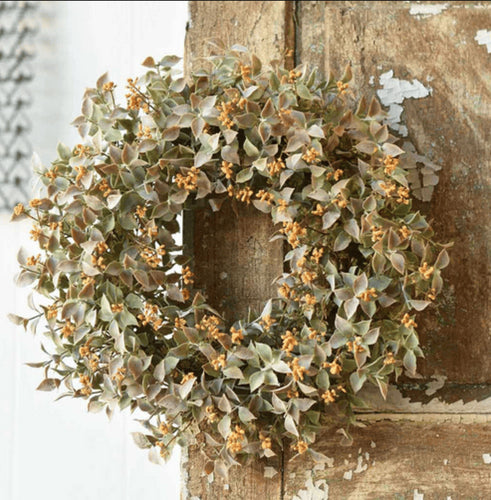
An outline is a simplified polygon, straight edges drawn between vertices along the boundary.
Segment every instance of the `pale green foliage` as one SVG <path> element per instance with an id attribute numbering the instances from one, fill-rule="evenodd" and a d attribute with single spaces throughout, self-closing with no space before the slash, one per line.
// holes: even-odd
<path id="1" fill-rule="evenodd" d="M 151 448 L 153 461 L 166 454 L 176 442 L 185 442 L 189 435 L 203 434 L 209 456 L 218 460 L 205 468 L 221 473 L 250 456 L 271 457 L 287 438 L 301 454 L 314 441 L 327 410 L 334 407 L 353 419 L 353 409 L 364 405 L 357 393 L 367 382 L 376 385 L 385 396 L 390 374 L 416 373 L 416 357 L 422 355 L 415 329 L 414 314 L 430 305 L 442 288 L 441 270 L 449 263 L 445 247 L 432 241 L 433 232 L 422 214 L 412 211 L 402 149 L 381 121 L 384 115 L 376 100 L 369 105 L 363 100 L 353 112 L 349 70 L 340 82 L 323 80 L 316 71 L 301 65 L 292 72 L 281 67 L 263 68 L 259 60 L 238 47 L 224 55 L 209 57 L 210 70 L 195 71 L 188 83 L 171 75 L 177 59 L 169 56 L 156 64 L 150 57 L 145 62 L 149 72 L 130 85 L 127 107 L 114 104 L 112 86 L 105 75 L 85 94 L 81 116 L 75 122 L 86 142 L 72 149 L 61 144 L 51 170 L 38 173 L 46 186 L 46 198 L 32 200 L 30 208 L 17 207 L 13 219 L 34 218 L 42 256 L 34 261 L 21 253 L 19 283 L 32 286 L 52 302 L 52 308 L 38 307 L 34 319 L 13 318 L 35 331 L 40 316 L 48 318 L 46 332 L 55 347 L 44 364 L 47 377 L 39 389 L 51 390 L 63 383 L 68 395 L 88 398 L 90 411 L 129 407 L 147 412 L 147 435 L 135 435 L 138 446 Z M 282 227 L 277 236 L 288 240 L 291 250 L 284 256 L 289 270 L 278 280 L 279 296 L 272 298 L 254 321 L 239 318 L 231 325 L 224 324 L 193 287 L 192 264 L 175 241 L 178 214 L 206 201 L 216 211 L 229 198 L 239 212 L 246 202 L 267 213 Z M 185 266 L 183 273 L 176 272 L 176 264 Z"/>

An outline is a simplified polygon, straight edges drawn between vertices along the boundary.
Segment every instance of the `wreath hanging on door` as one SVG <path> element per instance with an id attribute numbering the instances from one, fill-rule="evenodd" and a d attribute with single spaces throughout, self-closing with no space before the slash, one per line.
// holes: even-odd
<path id="1" fill-rule="evenodd" d="M 115 86 L 105 74 L 84 96 L 81 116 L 74 121 L 85 141 L 73 148 L 58 145 L 58 157 L 49 169 L 38 166 L 38 173 L 45 186 L 44 195 L 14 209 L 13 220 L 32 219 L 31 238 L 39 243 L 40 254 L 31 257 L 20 251 L 20 285 L 32 285 L 42 301 L 28 301 L 36 314 L 30 318 L 12 317 L 16 322 L 45 335 L 47 360 L 33 365 L 44 368 L 45 378 L 38 389 L 51 390 L 63 385 L 68 396 L 87 399 L 90 412 L 128 407 L 146 412 L 146 434 L 134 434 L 138 445 L 150 448 L 152 461 L 167 457 L 174 444 L 200 432 L 215 461 L 207 463 L 206 470 L 226 474 L 228 467 L 251 456 L 272 457 L 287 437 L 296 453 L 320 457 L 311 446 L 330 409 L 340 410 L 353 422 L 353 409 L 365 405 L 358 392 L 367 383 L 376 385 L 385 398 L 390 375 L 415 374 L 417 357 L 422 355 L 416 331 L 416 313 L 431 305 L 442 289 L 441 270 L 449 263 L 446 246 L 433 241 L 433 231 L 423 215 L 413 210 L 403 153 L 383 122 L 384 113 L 376 100 L 353 107 L 349 67 L 340 80 L 325 80 L 304 64 L 290 71 L 278 64 L 264 68 L 258 58 L 237 46 L 227 53 L 207 58 L 208 69 L 192 72 L 189 83 L 173 74 L 177 58 L 146 59 L 147 73 L 137 80 L 128 79 L 125 107 L 115 103 Z M 179 214 L 205 199 L 216 212 L 228 198 L 239 207 L 249 205 L 269 215 L 290 248 L 284 257 L 287 271 L 277 280 L 278 296 L 271 298 L 254 321 L 239 319 L 227 325 L 194 286 L 193 264 L 176 241 Z"/>

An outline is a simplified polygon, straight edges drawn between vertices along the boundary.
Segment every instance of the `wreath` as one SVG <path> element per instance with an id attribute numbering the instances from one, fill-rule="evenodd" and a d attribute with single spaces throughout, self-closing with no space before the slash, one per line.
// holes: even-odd
<path id="1" fill-rule="evenodd" d="M 416 313 L 431 305 L 443 288 L 441 271 L 449 262 L 446 246 L 433 241 L 433 231 L 424 216 L 413 210 L 403 152 L 383 121 L 385 115 L 377 101 L 361 99 L 355 108 L 349 67 L 342 78 L 325 80 L 304 64 L 290 71 L 277 62 L 264 68 L 258 58 L 239 46 L 206 59 L 207 68 L 192 73 L 187 82 L 174 68 L 179 58 L 145 59 L 146 73 L 138 79 L 128 79 L 125 107 L 115 103 L 115 85 L 104 74 L 84 96 L 81 116 L 74 121 L 85 141 L 72 148 L 59 144 L 58 157 L 48 169 L 38 165 L 37 172 L 45 186 L 43 195 L 15 208 L 13 220 L 32 219 L 31 238 L 39 243 L 40 254 L 30 257 L 20 250 L 18 284 L 32 285 L 40 300 L 28 300 L 36 315 L 27 318 L 11 315 L 15 322 L 44 333 L 46 360 L 32 365 L 44 368 L 45 378 L 38 389 L 51 391 L 64 383 L 65 395 L 88 400 L 88 410 L 112 413 L 117 407 L 143 410 L 145 432 L 133 435 L 139 447 L 149 448 L 152 461 L 168 457 L 173 446 L 199 434 L 211 460 L 205 470 L 225 474 L 228 468 L 251 457 L 271 457 L 288 441 L 295 452 L 320 457 L 312 445 L 331 410 L 346 416 L 348 424 L 355 420 L 354 410 L 366 404 L 358 392 L 367 383 L 376 385 L 385 398 L 390 377 L 415 374 L 417 357 L 423 354 L 418 343 Z M 216 212 L 229 199 L 240 209 L 248 204 L 269 215 L 290 250 L 283 256 L 287 271 L 277 279 L 278 296 L 270 299 L 257 317 L 226 323 L 194 286 L 193 261 L 176 241 L 182 212 L 204 201 Z"/>

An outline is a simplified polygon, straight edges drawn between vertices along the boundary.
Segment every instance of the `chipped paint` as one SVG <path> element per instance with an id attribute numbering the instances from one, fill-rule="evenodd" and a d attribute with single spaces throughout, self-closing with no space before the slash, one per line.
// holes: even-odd
<path id="1" fill-rule="evenodd" d="M 380 75 L 379 82 L 382 88 L 377 90 L 377 94 L 382 104 L 388 108 L 388 115 L 385 122 L 393 129 L 397 131 L 403 136 L 407 136 L 408 132 L 407 128 L 402 122 L 401 116 L 404 109 L 401 105 L 405 99 L 417 99 L 426 97 L 430 95 L 432 88 L 426 87 L 415 78 L 411 81 L 394 78 L 394 72 L 391 70 Z"/>
<path id="2" fill-rule="evenodd" d="M 305 489 L 298 490 L 297 494 L 292 497 L 292 500 L 328 500 L 329 496 L 329 487 L 325 479 L 313 480 L 312 476 L 305 481 Z"/>
<path id="3" fill-rule="evenodd" d="M 448 8 L 449 4 L 445 3 L 446 4 L 415 4 L 411 5 L 409 14 L 415 16 L 419 19 L 425 18 L 439 14 Z"/>
<path id="4" fill-rule="evenodd" d="M 486 453 L 482 455 L 483 460 L 485 464 L 491 464 L 491 454 L 488 454 Z"/>
<path id="5" fill-rule="evenodd" d="M 386 400 L 383 399 L 378 389 L 371 386 L 365 386 L 362 391 L 363 398 L 367 401 L 372 411 L 386 414 L 392 412 L 395 420 L 401 415 L 399 414 L 412 415 L 408 419 L 420 420 L 426 415 L 430 420 L 434 418 L 441 421 L 453 421 L 465 423 L 467 422 L 474 423 L 491 421 L 491 397 L 480 401 L 470 401 L 465 403 L 461 400 L 452 403 L 448 403 L 435 398 L 425 404 L 418 402 L 414 402 L 408 397 L 404 397 L 396 387 L 390 385 Z M 364 419 L 370 414 L 368 413 L 360 413 L 359 416 Z"/>
<path id="6" fill-rule="evenodd" d="M 424 495 L 423 493 L 419 493 L 417 489 L 414 490 L 413 500 L 422 500 L 424 499 Z"/>
<path id="7" fill-rule="evenodd" d="M 491 53 L 491 30 L 487 30 L 483 29 L 484 30 L 478 30 L 474 39 L 475 40 L 476 40 L 479 45 L 485 45 L 488 53 Z"/>
<path id="8" fill-rule="evenodd" d="M 434 376 L 432 381 L 427 384 L 427 388 L 425 392 L 426 395 L 431 396 L 434 394 L 445 385 L 445 382 L 447 378 L 446 376 L 439 375 L 435 375 L 437 376 Z"/>

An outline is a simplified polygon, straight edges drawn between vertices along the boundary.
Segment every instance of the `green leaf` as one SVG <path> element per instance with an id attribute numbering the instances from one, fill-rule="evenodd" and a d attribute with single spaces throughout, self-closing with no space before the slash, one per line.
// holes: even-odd
<path id="1" fill-rule="evenodd" d="M 258 149 L 252 143 L 247 137 L 244 143 L 244 151 L 246 152 L 247 156 L 254 159 L 258 158 L 260 154 Z"/>
<path id="2" fill-rule="evenodd" d="M 273 359 L 272 351 L 270 346 L 266 344 L 256 342 L 255 345 L 256 350 L 263 361 L 267 364 L 271 363 Z"/>
<path id="3" fill-rule="evenodd" d="M 355 393 L 359 391 L 362 387 L 364 384 L 366 380 L 366 376 L 364 373 L 360 375 L 358 371 L 354 371 L 350 376 L 349 380 L 352 388 Z"/>
<path id="4" fill-rule="evenodd" d="M 132 432 L 131 434 L 135 443 L 138 447 L 142 449 L 146 449 L 151 448 L 152 445 L 147 436 L 141 433 L 137 432 Z"/>
<path id="5" fill-rule="evenodd" d="M 60 384 L 60 379 L 46 378 L 39 385 L 36 389 L 36 390 L 49 392 L 54 390 L 58 388 Z"/>
<path id="6" fill-rule="evenodd" d="M 322 229 L 328 229 L 339 219 L 341 214 L 339 210 L 335 209 L 329 209 L 322 217 Z"/>
<path id="7" fill-rule="evenodd" d="M 345 231 L 341 231 L 336 238 L 334 243 L 333 250 L 334 251 L 336 252 L 344 250 L 348 247 L 351 241 L 351 237 Z"/>
<path id="8" fill-rule="evenodd" d="M 252 374 L 249 379 L 250 391 L 253 392 L 258 388 L 264 383 L 264 379 L 265 377 L 264 372 L 259 371 Z"/>
<path id="9" fill-rule="evenodd" d="M 219 422 L 217 427 L 219 432 L 222 436 L 225 440 L 226 439 L 230 432 L 231 423 L 231 419 L 229 415 L 225 415 Z"/>
<path id="10" fill-rule="evenodd" d="M 404 275 L 405 271 L 405 260 L 403 255 L 399 253 L 394 253 L 390 255 L 390 260 L 391 262 L 393 267 L 402 275 Z"/>
<path id="11" fill-rule="evenodd" d="M 284 423 L 286 431 L 287 431 L 297 437 L 299 437 L 299 434 L 293 418 L 291 415 L 286 415 Z"/>
<path id="12" fill-rule="evenodd" d="M 414 375 L 415 375 L 416 371 L 417 363 L 416 357 L 413 351 L 411 350 L 407 350 L 405 354 L 403 359 L 403 363 L 404 367 L 408 370 L 409 374 Z"/>
<path id="13" fill-rule="evenodd" d="M 228 378 L 235 379 L 243 379 L 244 375 L 241 369 L 235 366 L 231 366 L 226 368 L 223 370 L 224 375 Z"/>
<path id="14" fill-rule="evenodd" d="M 245 168 L 238 173 L 236 177 L 236 181 L 237 183 L 241 183 L 249 181 L 252 177 L 254 172 L 252 168 Z"/>
<path id="15" fill-rule="evenodd" d="M 239 419 L 244 423 L 247 423 L 255 419 L 257 419 L 256 418 L 252 412 L 248 409 L 246 407 L 240 406 L 238 410 Z"/>

